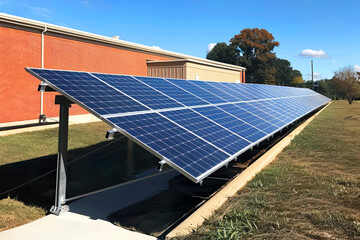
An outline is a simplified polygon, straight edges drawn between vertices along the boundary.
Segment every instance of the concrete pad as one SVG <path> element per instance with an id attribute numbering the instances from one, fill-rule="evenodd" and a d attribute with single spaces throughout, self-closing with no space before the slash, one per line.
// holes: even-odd
<path id="1" fill-rule="evenodd" d="M 48 240 L 81 239 L 94 240 L 105 239 L 109 240 L 116 239 L 116 240 L 121 239 L 133 240 L 146 239 L 153 240 L 157 238 L 139 233 L 130 231 L 114 225 L 109 222 L 102 220 L 94 220 L 79 214 L 69 212 L 61 215 L 57 216 L 51 214 L 33 222 L 25 225 L 1 232 L 0 233 L 0 240 Z"/>
<path id="2" fill-rule="evenodd" d="M 179 175 L 177 171 L 171 170 L 157 175 L 119 186 L 93 194 L 73 202 L 69 206 L 71 211 L 57 216 L 51 214 L 35 221 L 15 228 L 0 232 L 0 240 L 45 240 L 82 239 L 93 240 L 104 239 L 108 240 L 115 239 L 156 239 L 155 237 L 127 230 L 120 227 L 116 226 L 107 220 L 107 216 L 114 212 L 150 197 L 168 188 L 168 180 Z M 136 177 L 142 178 L 141 174 Z"/>
<path id="3" fill-rule="evenodd" d="M 98 219 L 107 220 L 107 217 L 112 213 L 149 198 L 165 190 L 169 187 L 168 181 L 180 174 L 176 171 L 172 170 L 155 176 L 138 181 L 133 182 L 88 196 L 69 204 L 70 212 L 77 213 L 91 218 L 92 219 Z"/>

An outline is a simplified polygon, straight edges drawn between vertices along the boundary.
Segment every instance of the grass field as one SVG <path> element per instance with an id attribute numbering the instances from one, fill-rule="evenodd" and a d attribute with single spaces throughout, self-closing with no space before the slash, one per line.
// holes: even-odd
<path id="1" fill-rule="evenodd" d="M 360 102 L 355 102 L 351 105 L 344 101 L 335 101 L 309 124 L 280 155 L 277 160 L 260 173 L 242 190 L 233 197 L 195 232 L 184 239 L 360 239 L 360 107 Z"/>
<path id="2" fill-rule="evenodd" d="M 0 165 L 18 162 L 39 157 L 58 153 L 57 152 L 58 144 L 58 127 L 41 131 L 29 132 L 7 136 L 0 137 Z M 105 135 L 106 131 L 110 129 L 108 125 L 102 122 L 96 122 L 94 123 L 71 125 L 69 127 L 69 142 L 68 146 L 69 150 L 89 146 L 106 140 Z"/>
<path id="3" fill-rule="evenodd" d="M 5 168 L 7 172 L 9 169 L 24 166 L 19 163 L 24 163 L 29 161 L 29 159 L 35 159 L 44 156 L 52 155 L 57 153 L 57 146 L 58 128 L 55 128 L 42 131 L 30 132 L 7 136 L 0 137 L 0 169 Z M 45 215 L 46 214 L 46 210 L 40 207 L 25 204 L 15 199 L 5 198 L 0 200 L 0 231 L 15 227 L 35 220 Z M 85 124 L 73 125 L 69 126 L 69 149 L 75 149 L 82 148 L 96 144 L 105 141 L 105 134 L 108 129 L 109 131 L 109 126 L 102 122 Z M 38 168 L 42 166 L 33 164 L 32 168 Z M 18 176 L 15 178 L 20 178 L 23 176 Z"/>

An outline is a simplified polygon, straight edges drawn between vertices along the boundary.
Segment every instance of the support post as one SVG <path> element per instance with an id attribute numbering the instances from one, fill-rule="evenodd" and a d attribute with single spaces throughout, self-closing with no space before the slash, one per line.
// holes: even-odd
<path id="1" fill-rule="evenodd" d="M 134 169 L 133 159 L 134 148 L 134 144 L 132 140 L 128 139 L 127 148 L 127 166 L 126 177 L 130 179 L 133 177 Z"/>
<path id="2" fill-rule="evenodd" d="M 66 203 L 65 198 L 66 200 L 66 192 L 67 174 L 66 176 L 67 168 L 67 159 L 68 137 L 68 129 L 69 109 L 71 106 L 71 102 L 63 96 L 57 95 L 55 98 L 55 104 L 60 104 L 59 128 L 58 143 L 57 166 L 56 182 L 55 201 L 55 205 L 51 206 L 50 212 L 54 214 L 59 215 L 69 210 L 68 206 L 64 205 Z"/>

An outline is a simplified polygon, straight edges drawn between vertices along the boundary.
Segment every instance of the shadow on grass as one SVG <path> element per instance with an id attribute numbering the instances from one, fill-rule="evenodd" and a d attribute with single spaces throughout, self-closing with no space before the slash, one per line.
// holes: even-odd
<path id="1" fill-rule="evenodd" d="M 264 141 L 252 150 L 248 150 L 238 157 L 238 161 L 229 163 L 228 167 L 224 167 L 218 170 L 204 180 L 202 185 L 195 184 L 183 176 L 179 175 L 169 180 L 169 187 L 157 194 L 149 198 L 131 205 L 125 208 L 117 210 L 108 216 L 108 220 L 113 223 L 129 229 L 134 229 L 140 232 L 158 237 L 162 239 L 180 222 L 193 212 L 206 201 L 210 198 L 231 179 L 241 172 L 250 164 L 261 155 L 265 153 L 269 147 L 273 146 L 291 131 L 293 127 L 290 128 L 274 135 L 274 137 Z"/>
<path id="2" fill-rule="evenodd" d="M 83 148 L 76 149 L 68 151 L 67 194 L 68 198 L 93 191 L 126 181 L 127 138 L 124 138 L 116 140 L 103 142 Z M 57 155 L 51 155 L 0 166 L 0 199 L 10 196 L 30 205 L 34 205 L 48 209 L 53 205 L 55 196 L 56 163 Z M 158 159 L 135 144 L 134 151 L 134 171 L 137 172 L 150 167 L 156 166 Z M 24 183 L 25 185 L 15 189 L 12 189 Z M 33 181 L 26 183 L 36 177 L 40 177 Z"/>

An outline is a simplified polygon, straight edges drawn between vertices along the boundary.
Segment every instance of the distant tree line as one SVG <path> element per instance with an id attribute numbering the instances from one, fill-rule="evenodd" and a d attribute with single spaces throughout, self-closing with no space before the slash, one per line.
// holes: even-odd
<path id="1" fill-rule="evenodd" d="M 241 32 L 230 39 L 229 44 L 223 42 L 221 43 L 217 43 L 211 51 L 207 55 L 207 59 L 209 59 L 226 63 L 242 66 L 246 68 L 246 77 L 245 81 L 249 83 L 258 83 L 282 85 L 292 86 L 294 84 L 299 84 L 303 83 L 303 78 L 301 72 L 293 68 L 288 60 L 277 58 L 275 53 L 274 48 L 279 46 L 279 42 L 275 41 L 273 35 L 266 30 L 257 28 L 251 29 L 247 28 L 242 30 Z"/>
<path id="2" fill-rule="evenodd" d="M 279 42 L 275 41 L 273 35 L 266 30 L 255 28 L 251 29 L 247 28 L 242 30 L 241 32 L 230 39 L 229 44 L 223 42 L 217 43 L 211 51 L 207 55 L 207 59 L 213 60 L 236 65 L 242 66 L 246 68 L 246 77 L 245 81 L 248 83 L 257 83 L 283 85 L 288 86 L 305 87 L 316 90 L 316 91 L 333 99 L 347 99 L 350 105 L 355 99 L 360 99 L 360 72 L 356 72 L 352 67 L 348 66 L 336 71 L 332 79 L 324 79 L 314 82 L 309 81 L 304 82 L 301 72 L 293 68 L 288 60 L 277 58 L 275 53 L 274 48 L 279 46 Z"/>
<path id="3" fill-rule="evenodd" d="M 336 71 L 332 79 L 324 79 L 316 81 L 312 84 L 311 80 L 297 86 L 301 87 L 314 88 L 314 90 L 334 100 L 346 99 L 351 105 L 354 99 L 360 100 L 360 72 L 356 72 L 351 66 L 347 66 Z"/>

